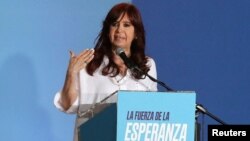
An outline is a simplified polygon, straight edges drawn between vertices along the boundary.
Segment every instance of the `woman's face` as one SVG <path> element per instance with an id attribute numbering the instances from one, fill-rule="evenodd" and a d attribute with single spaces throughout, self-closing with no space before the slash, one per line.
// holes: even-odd
<path id="1" fill-rule="evenodd" d="M 111 25 L 110 28 L 109 36 L 110 40 L 111 43 L 114 48 L 119 47 L 123 48 L 126 51 L 124 52 L 130 53 L 130 47 L 132 42 L 135 37 L 135 32 L 134 27 L 130 21 L 127 15 L 126 13 L 122 18 L 122 14 L 118 19 L 118 20 Z"/>

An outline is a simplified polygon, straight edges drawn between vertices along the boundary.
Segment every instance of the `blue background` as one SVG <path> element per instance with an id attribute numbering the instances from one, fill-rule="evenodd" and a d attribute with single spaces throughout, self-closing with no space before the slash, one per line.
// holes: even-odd
<path id="1" fill-rule="evenodd" d="M 84 49 L 93 47 L 94 41 L 101 27 L 102 21 L 107 12 L 118 0 L 103 1 L 99 0 L 75 0 L 71 1 L 63 0 L 1 0 L 0 5 L 0 103 L 0 135 L 0 140 L 14 141 L 15 140 L 67 141 L 72 140 L 75 115 L 67 115 L 57 110 L 53 104 L 54 95 L 63 85 L 69 57 L 68 51 L 72 50 L 78 53 Z M 191 90 L 197 93 L 197 102 L 202 104 L 211 112 L 229 124 L 249 124 L 250 118 L 249 90 L 250 78 L 249 48 L 250 40 L 250 1 L 246 0 L 211 0 L 207 1 L 201 0 L 159 0 L 155 1 L 143 0 L 133 0 L 142 13 L 146 31 L 148 54 L 156 60 L 159 80 L 163 81 L 175 90 Z M 207 116 L 201 117 L 205 125 L 218 123 Z"/>
<path id="2" fill-rule="evenodd" d="M 147 43 L 149 54 L 155 58 L 158 71 L 158 79 L 162 80 L 169 86 L 176 90 L 192 90 L 196 91 L 197 97 L 197 102 L 202 104 L 210 112 L 228 124 L 250 124 L 250 102 L 249 104 L 250 95 L 249 91 L 250 85 L 250 61 L 249 63 L 250 55 L 250 1 L 248 0 L 211 0 L 207 1 L 203 0 L 191 0 L 187 1 L 179 0 L 145 1 L 135 0 L 133 2 L 137 5 L 142 12 L 147 33 Z M 209 117 L 200 115 L 199 120 L 204 125 L 202 130 L 204 135 L 201 139 L 206 139 L 207 124 L 219 124 Z"/>
<path id="3" fill-rule="evenodd" d="M 73 50 L 76 54 L 87 48 L 93 47 L 95 39 L 102 25 L 102 21 L 105 17 L 108 11 L 115 3 L 120 2 L 119 0 L 50 0 L 0 0 L 0 82 L 0 141 L 69 141 L 73 140 L 73 132 L 75 115 L 67 115 L 57 110 L 53 104 L 53 99 L 55 94 L 63 85 L 68 64 L 69 58 L 69 50 Z"/>

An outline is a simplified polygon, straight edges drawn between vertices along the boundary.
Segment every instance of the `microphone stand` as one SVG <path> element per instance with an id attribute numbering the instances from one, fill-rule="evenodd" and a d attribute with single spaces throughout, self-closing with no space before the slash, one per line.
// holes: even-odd
<path id="1" fill-rule="evenodd" d="M 227 125 L 226 123 L 211 113 L 200 104 L 196 104 L 196 113 L 200 113 L 199 112 L 203 114 L 207 115 L 216 121 L 222 124 L 223 125 Z M 200 123 L 198 123 L 197 119 L 199 115 L 200 114 L 197 114 L 195 120 L 195 127 L 196 125 L 195 134 L 195 141 L 200 141 L 200 130 L 201 126 Z M 202 133 L 202 141 L 204 140 L 204 136 Z M 203 134 L 203 131 L 202 132 Z"/>
<path id="2" fill-rule="evenodd" d="M 211 113 L 207 110 L 200 104 L 196 104 L 196 107 L 197 111 L 201 112 L 202 113 L 207 115 L 216 121 L 222 124 L 223 125 L 227 125 L 227 123 L 226 123 Z"/>
<path id="3" fill-rule="evenodd" d="M 159 84 L 163 87 L 168 91 L 175 91 L 173 89 L 168 86 L 163 82 L 156 79 L 147 73 L 146 73 L 136 66 L 135 66 L 131 68 L 133 72 L 134 68 L 135 69 L 143 74 L 148 77 L 153 81 Z"/>
<path id="4" fill-rule="evenodd" d="M 166 89 L 168 91 L 174 91 L 174 90 L 161 81 L 158 80 L 154 78 L 147 73 L 145 75 L 149 77 L 152 81 L 156 82 Z"/>
<path id="5" fill-rule="evenodd" d="M 196 110 L 202 113 L 207 115 L 216 121 L 222 124 L 223 125 L 227 125 L 226 123 L 211 113 L 207 110 L 200 104 L 196 104 Z M 136 66 L 130 68 L 133 70 L 131 71 L 136 70 L 140 72 L 149 77 L 152 81 L 156 82 L 162 86 L 162 87 L 166 88 L 167 91 L 174 91 L 173 89 L 168 86 L 163 82 L 158 80 L 151 76 L 147 73 L 146 73 Z"/>

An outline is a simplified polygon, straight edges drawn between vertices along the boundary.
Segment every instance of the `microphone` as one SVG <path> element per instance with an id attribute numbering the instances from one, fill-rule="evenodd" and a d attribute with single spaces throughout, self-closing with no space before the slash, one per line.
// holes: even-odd
<path id="1" fill-rule="evenodd" d="M 117 47 L 116 51 L 115 51 L 117 55 L 119 55 L 124 62 L 127 67 L 133 71 L 136 70 L 140 72 L 151 79 L 153 81 L 159 84 L 163 87 L 168 91 L 174 91 L 173 89 L 169 87 L 163 82 L 158 80 L 151 76 L 147 73 L 146 73 L 139 68 L 133 61 L 132 63 L 132 60 L 127 57 L 125 53 L 123 48 Z"/>
<path id="2" fill-rule="evenodd" d="M 126 55 L 123 48 L 118 47 L 116 50 L 116 54 L 119 55 L 124 62 L 125 64 L 128 68 L 133 70 L 136 66 L 135 65 Z"/>

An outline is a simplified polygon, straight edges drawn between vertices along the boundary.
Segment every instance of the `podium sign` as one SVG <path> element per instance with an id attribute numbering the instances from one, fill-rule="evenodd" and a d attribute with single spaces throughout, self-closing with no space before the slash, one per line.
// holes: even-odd
<path id="1" fill-rule="evenodd" d="M 195 106 L 196 94 L 193 92 L 146 92 L 124 91 L 118 91 L 118 93 L 114 93 L 111 95 L 117 97 L 116 103 L 102 102 L 97 104 L 91 109 L 91 113 L 95 113 L 96 109 L 98 112 L 99 106 L 104 107 L 101 111 L 96 114 L 86 122 L 79 126 L 79 141 L 178 141 L 194 141 L 195 129 Z"/>
<path id="2" fill-rule="evenodd" d="M 183 141 L 194 141 L 195 129 L 195 108 L 196 94 L 193 92 L 139 92 L 119 91 L 117 96 L 117 133 L 116 140 L 119 141 L 176 141 L 174 140 Z"/>

